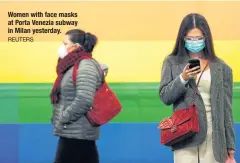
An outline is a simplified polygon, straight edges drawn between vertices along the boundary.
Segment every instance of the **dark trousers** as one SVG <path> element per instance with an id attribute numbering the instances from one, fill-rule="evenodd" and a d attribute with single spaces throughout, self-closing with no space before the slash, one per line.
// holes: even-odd
<path id="1" fill-rule="evenodd" d="M 59 140 L 56 155 L 54 163 L 99 163 L 98 153 L 95 141 L 87 140 L 71 139 L 60 137 Z"/>

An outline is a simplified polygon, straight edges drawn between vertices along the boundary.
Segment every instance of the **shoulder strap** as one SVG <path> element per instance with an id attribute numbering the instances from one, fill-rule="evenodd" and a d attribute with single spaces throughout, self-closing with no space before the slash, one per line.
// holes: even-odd
<path id="1" fill-rule="evenodd" d="M 77 77 L 77 73 L 80 61 L 84 59 L 91 59 L 88 57 L 83 57 L 83 58 L 78 60 L 74 65 L 72 75 L 73 83 L 76 88 Z M 101 71 L 102 75 L 102 79 L 103 77 L 102 82 L 102 83 L 106 81 L 105 80 L 103 69 L 102 71 L 101 67 L 98 62 L 94 59 L 94 63 L 99 71 Z"/>
<path id="2" fill-rule="evenodd" d="M 199 84 L 202 76 L 207 67 L 208 67 L 209 63 L 210 62 L 208 62 L 205 67 L 201 73 L 197 83 L 196 88 L 194 92 L 194 95 L 192 100 L 192 104 L 196 103 L 195 102 L 195 100 L 198 89 Z"/>
<path id="3" fill-rule="evenodd" d="M 77 77 L 77 73 L 79 65 L 80 62 L 85 59 L 91 59 L 88 57 L 84 57 L 86 56 L 82 57 L 78 60 L 76 62 L 74 65 L 72 75 L 73 84 L 76 88 Z"/>

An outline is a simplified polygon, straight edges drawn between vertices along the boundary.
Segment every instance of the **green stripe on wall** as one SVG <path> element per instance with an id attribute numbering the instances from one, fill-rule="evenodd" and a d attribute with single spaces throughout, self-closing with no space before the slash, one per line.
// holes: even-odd
<path id="1" fill-rule="evenodd" d="M 0 102 L 1 106 L 0 111 L 0 123 L 49 123 L 52 112 L 52 107 L 49 100 L 49 93 L 51 89 L 52 84 L 0 84 Z M 167 107 L 159 101 L 158 92 L 159 83 L 112 83 L 110 85 L 113 91 L 117 94 L 123 106 L 123 110 L 112 122 L 159 122 L 163 118 L 171 115 L 172 111 L 171 107 Z M 236 115 L 240 114 L 239 106 L 240 104 L 240 83 L 234 83 L 234 91 L 233 108 L 234 118 L 235 122 L 240 122 L 240 117 Z"/>
<path id="2" fill-rule="evenodd" d="M 17 84 L 12 85 L 8 84 L 0 84 L 0 119 L 0 123 L 19 123 L 19 99 L 21 98 L 18 98 L 18 89 L 19 85 Z"/>

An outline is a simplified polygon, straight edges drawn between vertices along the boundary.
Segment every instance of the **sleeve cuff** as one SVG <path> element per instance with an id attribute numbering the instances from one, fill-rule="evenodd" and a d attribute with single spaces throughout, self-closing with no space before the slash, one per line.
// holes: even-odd
<path id="1" fill-rule="evenodd" d="M 232 148 L 228 148 L 226 149 L 231 150 L 235 151 L 236 150 Z"/>
<path id="2" fill-rule="evenodd" d="M 182 74 L 180 74 L 180 79 L 182 84 L 186 85 L 188 82 L 189 81 L 187 81 L 182 78 Z"/>
<path id="3" fill-rule="evenodd" d="M 235 145 L 233 144 L 227 144 L 227 149 L 234 150 L 235 152 Z"/>

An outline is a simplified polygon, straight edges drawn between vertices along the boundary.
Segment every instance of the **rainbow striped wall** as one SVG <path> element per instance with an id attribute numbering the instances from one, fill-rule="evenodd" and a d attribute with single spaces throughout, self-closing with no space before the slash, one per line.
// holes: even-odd
<path id="1" fill-rule="evenodd" d="M 123 111 L 110 123 L 102 127 L 101 138 L 98 142 L 101 163 L 173 163 L 172 152 L 167 148 L 160 145 L 159 140 L 159 132 L 157 128 L 158 123 L 162 118 L 170 115 L 172 110 L 161 103 L 158 97 L 158 91 L 162 62 L 164 58 L 172 49 L 179 25 L 183 17 L 190 12 L 198 12 L 204 14 L 208 20 L 214 36 L 214 43 L 217 55 L 226 61 L 233 68 L 234 76 L 234 90 L 233 109 L 238 150 L 240 146 L 240 119 L 239 115 L 240 85 L 240 67 L 237 60 L 240 49 L 240 35 L 238 18 L 240 17 L 240 2 L 199 2 L 192 2 L 0 2 L 1 22 L 7 22 L 8 18 L 6 13 L 10 11 L 21 12 L 36 12 L 36 8 L 44 12 L 77 12 L 79 16 L 79 27 L 94 33 L 98 36 L 100 41 L 94 53 L 96 58 L 110 67 L 107 80 L 120 99 L 123 105 Z M 52 163 L 55 152 L 57 137 L 52 136 L 52 126 L 50 125 L 51 107 L 48 96 L 55 77 L 55 67 L 57 58 L 56 50 L 61 42 L 62 36 L 47 35 L 35 36 L 35 43 L 10 43 L 6 41 L 8 36 L 6 23 L 2 23 L 0 33 L 1 64 L 0 89 L 0 163 Z M 236 150 L 236 159 L 240 163 L 240 152 Z M 71 27 L 63 27 L 63 33 Z"/>

